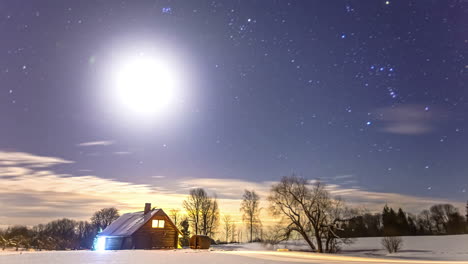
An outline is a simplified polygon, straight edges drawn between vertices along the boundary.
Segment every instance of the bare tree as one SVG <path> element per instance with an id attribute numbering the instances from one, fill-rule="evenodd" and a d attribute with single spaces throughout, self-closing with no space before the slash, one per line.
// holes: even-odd
<path id="1" fill-rule="evenodd" d="M 286 227 L 281 223 L 278 223 L 270 227 L 266 228 L 266 232 L 264 234 L 264 239 L 262 240 L 263 244 L 271 246 L 274 246 L 278 244 L 283 241 L 287 240 L 289 238 L 290 234 L 290 229 Z"/>
<path id="2" fill-rule="evenodd" d="M 324 252 L 323 243 L 322 239 L 326 240 L 325 249 L 326 252 L 334 252 L 336 249 L 336 239 L 340 239 L 335 231 L 338 222 L 345 221 L 343 218 L 345 213 L 342 201 L 333 199 L 330 196 L 324 185 L 319 182 L 311 184 L 305 178 L 293 176 L 283 177 L 278 184 L 273 185 L 268 199 L 271 205 L 270 209 L 275 216 L 284 216 L 289 223 L 288 227 L 290 231 L 295 231 L 300 234 L 312 250 L 316 250 L 320 253 Z M 314 237 L 316 244 L 312 240 Z M 341 241 L 346 242 L 342 238 Z"/>
<path id="3" fill-rule="evenodd" d="M 232 220 L 230 216 L 231 215 L 224 215 L 223 218 L 223 226 L 225 238 L 225 242 L 228 243 L 229 243 L 229 239 L 232 235 L 233 231 L 233 225 Z"/>
<path id="4" fill-rule="evenodd" d="M 195 230 L 194 234 L 197 235 L 199 234 L 199 228 L 200 216 L 202 208 L 202 202 L 205 198 L 207 195 L 204 189 L 199 188 L 190 190 L 190 193 L 188 199 L 183 202 L 183 206 L 185 209 L 190 222 L 192 222 L 193 227 L 192 231 Z"/>
<path id="5" fill-rule="evenodd" d="M 453 205 L 449 204 L 437 204 L 430 207 L 431 218 L 434 222 L 438 233 L 447 233 L 447 224 L 451 215 L 459 212 L 458 211 Z"/>
<path id="6" fill-rule="evenodd" d="M 2 234 L 1 236 L 0 234 L 0 247 L 2 248 L 3 252 L 8 245 L 9 247 L 10 241 L 6 238 L 4 238 L 6 237 Z"/>
<path id="7" fill-rule="evenodd" d="M 169 215 L 172 220 L 176 226 L 178 225 L 178 221 L 180 217 L 180 209 L 171 209 L 169 213 Z"/>
<path id="8" fill-rule="evenodd" d="M 49 222 L 45 227 L 45 234 L 51 238 L 54 242 L 53 244 L 55 248 L 59 250 L 72 249 L 77 249 L 79 245 L 77 230 L 77 222 L 70 219 L 65 218 Z"/>
<path id="9" fill-rule="evenodd" d="M 293 176 L 289 177 L 283 177 L 279 183 L 272 186 L 268 199 L 270 203 L 270 209 L 273 215 L 276 216 L 285 217 L 288 222 L 288 230 L 295 231 L 300 234 L 312 250 L 316 250 L 316 247 L 312 240 L 311 234 L 312 232 L 312 226 L 307 217 L 304 211 L 305 205 L 305 201 L 308 191 L 307 186 L 307 181 L 304 179 Z"/>
<path id="10" fill-rule="evenodd" d="M 212 198 L 208 196 L 205 190 L 201 188 L 191 189 L 188 199 L 183 202 L 183 206 L 192 225 L 196 235 L 201 234 L 210 236 L 214 234 L 216 228 L 219 221 L 219 210 L 216 198 Z"/>
<path id="11" fill-rule="evenodd" d="M 214 235 L 219 224 L 219 209 L 217 201 L 217 199 L 215 198 L 208 197 L 203 204 L 201 214 L 202 223 L 202 227 L 201 230 L 203 235 L 212 236 L 210 237 L 214 236 Z"/>
<path id="12" fill-rule="evenodd" d="M 231 226 L 231 243 L 236 242 L 237 238 L 236 233 L 237 235 L 237 228 L 235 223 L 232 223 Z"/>
<path id="13" fill-rule="evenodd" d="M 466 208 L 466 212 L 465 219 L 466 223 L 465 228 L 465 232 L 468 233 L 468 202 L 467 200 Z"/>
<path id="14" fill-rule="evenodd" d="M 389 237 L 384 237 L 381 241 L 382 246 L 390 253 L 395 253 L 401 250 L 403 246 L 403 239 L 400 237 L 393 236 Z"/>
<path id="15" fill-rule="evenodd" d="M 325 239 L 325 252 L 331 253 L 335 253 L 341 250 L 341 244 L 349 244 L 353 243 L 353 240 L 348 238 L 343 238 L 338 235 L 339 231 L 341 231 L 340 227 L 342 223 L 344 223 L 348 221 L 357 215 L 357 210 L 350 210 L 344 206 L 344 202 L 340 197 L 335 199 L 331 199 L 328 201 L 330 204 L 324 212 L 327 215 L 322 226 L 323 230 L 323 235 L 322 235 Z"/>
<path id="16" fill-rule="evenodd" d="M 119 217 L 119 213 L 117 209 L 113 207 L 109 208 L 104 208 L 94 213 L 91 219 L 92 224 L 95 226 L 98 231 L 98 232 L 105 229 L 108 226 Z"/>
<path id="17" fill-rule="evenodd" d="M 254 241 L 253 240 L 253 233 L 256 228 L 261 224 L 259 217 L 260 209 L 261 211 L 260 204 L 260 198 L 254 190 L 250 191 L 245 189 L 244 193 L 243 198 L 241 205 L 241 210 L 243 213 L 243 221 L 247 223 L 250 235 L 250 242 Z"/>
<path id="18" fill-rule="evenodd" d="M 433 232 L 432 228 L 433 224 L 432 217 L 431 219 L 431 214 L 428 210 L 424 210 L 418 215 L 417 222 L 420 228 L 420 233 L 425 234 L 432 234 Z"/>
<path id="19" fill-rule="evenodd" d="M 79 221 L 77 224 L 76 230 L 79 242 L 79 248 L 83 249 L 92 249 L 94 240 L 96 236 L 97 232 L 97 230 L 95 226 L 86 221 Z"/>

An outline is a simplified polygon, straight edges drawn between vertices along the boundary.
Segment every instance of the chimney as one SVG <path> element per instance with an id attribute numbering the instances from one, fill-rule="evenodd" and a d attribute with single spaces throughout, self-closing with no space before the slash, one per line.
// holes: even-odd
<path id="1" fill-rule="evenodd" d="M 146 214 L 151 211 L 151 203 L 145 203 L 144 214 Z"/>

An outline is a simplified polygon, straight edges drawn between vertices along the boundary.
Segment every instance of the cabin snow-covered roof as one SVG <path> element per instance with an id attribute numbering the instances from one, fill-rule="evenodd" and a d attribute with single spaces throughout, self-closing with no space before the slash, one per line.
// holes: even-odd
<path id="1" fill-rule="evenodd" d="M 160 209 L 154 209 L 146 214 L 142 211 L 141 212 L 129 213 L 124 214 L 117 219 L 113 222 L 103 231 L 98 236 L 130 236 L 151 219 Z"/>

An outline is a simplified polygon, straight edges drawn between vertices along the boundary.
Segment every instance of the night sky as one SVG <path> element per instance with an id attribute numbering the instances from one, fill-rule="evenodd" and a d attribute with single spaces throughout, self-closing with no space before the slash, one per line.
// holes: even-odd
<path id="1" fill-rule="evenodd" d="M 0 183 L 0 204 L 14 204 L 15 209 L 0 214 L 0 224 L 8 224 L 16 216 L 42 216 L 40 212 L 19 210 L 34 201 L 35 206 L 54 206 L 71 198 L 59 198 L 71 189 L 36 190 L 34 185 L 11 187 L 32 172 L 39 183 L 47 184 L 46 174 L 63 179 L 104 179 L 176 194 L 187 194 L 187 179 L 210 179 L 230 186 L 230 181 L 263 184 L 293 173 L 312 179 L 320 179 L 339 188 L 375 192 L 382 192 L 463 202 L 467 199 L 468 179 L 468 88 L 468 2 L 463 0 L 367 1 L 58 1 L 0 1 L 0 8 Z M 169 68 L 178 83 L 177 99 L 157 115 L 137 115 L 116 100 L 114 87 L 115 67 L 123 62 L 121 57 L 150 54 Z M 221 197 L 241 197 L 242 193 L 225 193 L 219 189 L 211 189 Z M 109 186 L 104 183 L 92 186 L 105 189 Z M 14 158 L 23 155 L 35 161 Z M 119 201 L 118 193 L 113 195 L 111 201 Z"/>

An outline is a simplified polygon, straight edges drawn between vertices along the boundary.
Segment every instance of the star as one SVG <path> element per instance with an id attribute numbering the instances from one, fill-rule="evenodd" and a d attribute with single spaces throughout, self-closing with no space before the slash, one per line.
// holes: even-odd
<path id="1" fill-rule="evenodd" d="M 170 7 L 163 7 L 161 10 L 162 13 L 167 14 L 171 14 L 172 12 L 172 8 Z"/>

